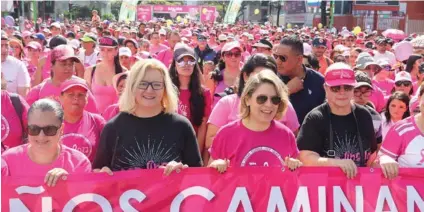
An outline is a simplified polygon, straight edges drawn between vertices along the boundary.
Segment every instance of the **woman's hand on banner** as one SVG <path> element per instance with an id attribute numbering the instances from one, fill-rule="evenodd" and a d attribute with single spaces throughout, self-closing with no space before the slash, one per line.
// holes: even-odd
<path id="1" fill-rule="evenodd" d="M 214 168 L 218 170 L 218 172 L 222 174 L 223 173 L 225 172 L 230 164 L 230 161 L 226 159 L 225 160 L 223 159 L 217 159 L 210 163 L 208 167 Z"/>
<path id="2" fill-rule="evenodd" d="M 379 160 L 382 171 L 386 179 L 393 179 L 397 177 L 399 173 L 399 163 L 397 162 L 392 158 L 386 155 L 382 155 Z"/>
<path id="3" fill-rule="evenodd" d="M 357 175 L 357 167 L 354 161 L 350 159 L 333 159 L 333 164 L 336 166 L 340 167 L 343 171 L 346 174 L 347 178 L 352 179 Z"/>
<path id="4" fill-rule="evenodd" d="M 106 173 L 111 176 L 113 175 L 113 173 L 109 167 L 104 166 L 102 169 L 94 169 L 93 172 L 96 173 Z"/>
<path id="5" fill-rule="evenodd" d="M 164 170 L 164 175 L 168 176 L 174 171 L 178 173 L 183 169 L 188 168 L 188 165 L 184 165 L 183 163 L 174 161 L 170 161 L 166 166 L 161 166 L 158 168 L 163 168 Z"/>
<path id="6" fill-rule="evenodd" d="M 283 160 L 283 165 L 287 166 L 291 171 L 293 171 L 302 166 L 303 164 L 300 160 L 289 157 L 286 157 L 284 161 Z"/>
<path id="7" fill-rule="evenodd" d="M 61 168 L 55 168 L 47 172 L 47 173 L 45 177 L 44 182 L 45 183 L 50 187 L 54 187 L 56 184 L 59 178 L 63 178 L 65 180 L 68 173 L 67 171 Z"/>

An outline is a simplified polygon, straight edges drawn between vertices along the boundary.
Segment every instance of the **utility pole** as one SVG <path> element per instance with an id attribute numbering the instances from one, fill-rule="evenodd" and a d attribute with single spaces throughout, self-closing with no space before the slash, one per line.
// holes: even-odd
<path id="1" fill-rule="evenodd" d="M 327 2 L 326 0 L 322 0 L 321 3 L 320 7 L 321 11 L 321 22 L 323 26 L 327 26 L 326 10 Z"/>
<path id="2" fill-rule="evenodd" d="M 281 6 L 282 8 L 281 4 L 281 0 L 278 0 L 278 5 L 277 16 L 277 20 L 276 24 L 278 28 L 280 26 L 279 22 L 280 18 Z"/>

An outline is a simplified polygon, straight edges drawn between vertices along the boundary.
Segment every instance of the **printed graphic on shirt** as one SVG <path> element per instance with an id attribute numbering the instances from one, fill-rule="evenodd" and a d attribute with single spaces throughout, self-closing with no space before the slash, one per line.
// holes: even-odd
<path id="1" fill-rule="evenodd" d="M 335 158 L 340 159 L 350 159 L 354 161 L 357 165 L 360 165 L 361 156 L 360 153 L 359 143 L 358 143 L 356 134 L 352 135 L 352 134 L 346 131 L 341 135 L 339 135 L 336 131 L 335 134 L 335 140 L 334 144 Z M 368 150 L 365 150 L 365 160 L 366 160 L 370 157 L 371 153 L 370 154 L 370 149 L 366 149 Z"/>
<path id="2" fill-rule="evenodd" d="M 188 112 L 188 106 L 181 103 L 181 101 L 178 101 L 178 112 L 179 114 L 184 116 L 187 117 L 188 115 L 187 110 Z"/>
<path id="3" fill-rule="evenodd" d="M 283 159 L 281 155 L 275 150 L 272 148 L 264 146 L 260 146 L 253 149 L 248 152 L 244 157 L 240 165 L 241 167 L 248 166 L 262 166 L 266 167 L 271 166 L 281 166 Z"/>
<path id="4" fill-rule="evenodd" d="M 70 148 L 72 148 L 81 152 L 87 156 L 89 158 L 91 157 L 92 151 L 92 145 L 90 141 L 83 135 L 74 133 L 68 133 L 70 134 L 63 135 L 61 138 L 62 143 L 66 146 Z"/>
<path id="5" fill-rule="evenodd" d="M 407 161 L 407 164 L 410 164 L 414 166 L 423 166 L 424 168 L 424 140 L 423 136 L 419 135 L 413 139 L 407 145 L 405 149 L 405 153 L 399 158 L 399 162 Z"/>
<path id="6" fill-rule="evenodd" d="M 146 141 L 139 141 L 134 137 L 133 145 L 128 148 L 124 147 L 123 154 L 126 155 L 121 155 L 114 165 L 115 170 L 139 168 L 148 169 L 155 169 L 162 165 L 166 165 L 166 163 L 178 159 L 174 154 L 173 148 L 175 148 L 175 144 L 170 147 L 168 147 L 164 141 L 164 137 L 159 141 L 151 139 L 149 134 Z"/>
<path id="7" fill-rule="evenodd" d="M 6 118 L 2 115 L 1 116 L 1 142 L 3 142 L 8 136 L 10 132 L 10 126 Z"/>

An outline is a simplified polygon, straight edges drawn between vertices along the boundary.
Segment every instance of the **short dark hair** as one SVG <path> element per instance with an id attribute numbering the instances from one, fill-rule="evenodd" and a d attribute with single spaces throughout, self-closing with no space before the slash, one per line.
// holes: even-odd
<path id="1" fill-rule="evenodd" d="M 355 72 L 355 77 L 357 82 L 365 82 L 371 85 L 372 85 L 372 81 L 370 77 L 364 72 L 360 71 L 356 71 L 358 72 Z"/>
<path id="2" fill-rule="evenodd" d="M 299 39 L 298 38 L 289 36 L 282 39 L 280 43 L 282 45 L 290 46 L 292 50 L 296 52 L 297 54 L 302 55 L 304 54 L 303 45 L 302 41 Z"/>
<path id="3" fill-rule="evenodd" d="M 239 82 L 238 92 L 237 93 L 239 97 L 241 97 L 246 81 L 245 83 L 243 75 L 245 72 L 247 76 L 250 76 L 257 67 L 263 67 L 267 68 L 271 70 L 276 74 L 277 74 L 277 65 L 275 60 L 273 57 L 264 55 L 265 54 L 255 54 L 250 57 L 249 58 L 243 66 L 240 73 Z"/>

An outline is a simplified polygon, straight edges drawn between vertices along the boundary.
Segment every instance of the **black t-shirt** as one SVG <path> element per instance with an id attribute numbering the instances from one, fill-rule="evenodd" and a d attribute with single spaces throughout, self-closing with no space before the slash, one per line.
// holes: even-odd
<path id="1" fill-rule="evenodd" d="M 358 105 L 354 105 L 353 108 L 354 113 L 351 113 L 345 116 L 339 116 L 333 114 L 329 115 L 330 110 L 327 103 L 324 103 L 311 111 L 306 117 L 300 129 L 297 139 L 297 143 L 299 150 L 307 150 L 316 152 L 322 157 L 336 158 L 341 159 L 352 159 L 359 167 L 360 165 L 361 154 L 359 142 L 361 138 L 365 157 L 363 162 L 366 163 L 370 156 L 377 148 L 375 133 L 371 116 L 368 110 L 362 106 Z M 332 135 L 333 145 L 333 149 L 330 149 L 330 118 L 331 116 Z M 360 136 L 358 136 L 357 126 L 359 129 Z"/>
<path id="2" fill-rule="evenodd" d="M 126 170 L 139 168 L 146 169 L 156 168 L 173 160 L 187 165 L 191 167 L 198 167 L 202 166 L 202 161 L 200 155 L 194 130 L 188 119 L 178 114 L 168 114 L 162 113 L 156 116 L 149 118 L 140 118 L 124 112 L 121 112 L 107 123 L 102 131 L 99 145 L 95 159 L 93 163 L 93 168 L 101 168 L 105 166 L 109 167 L 113 171 Z"/>
<path id="3" fill-rule="evenodd" d="M 302 124 L 305 117 L 311 110 L 320 105 L 324 102 L 325 98 L 325 91 L 323 86 L 324 82 L 324 77 L 320 73 L 308 68 L 304 66 L 305 76 L 303 84 L 303 89 L 296 93 L 291 94 L 289 97 L 294 109 L 295 109 L 298 119 L 299 123 Z M 286 85 L 290 80 L 290 78 L 286 76 L 279 76 Z"/>

